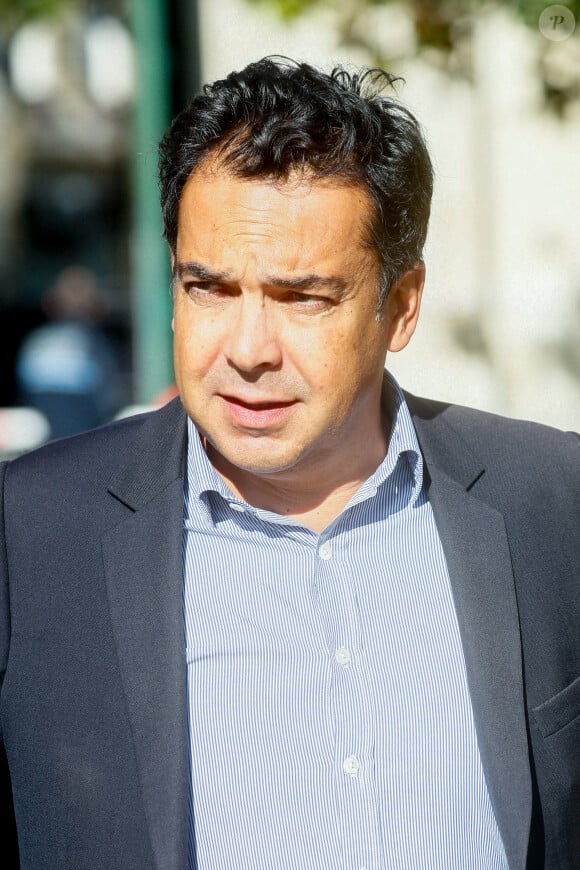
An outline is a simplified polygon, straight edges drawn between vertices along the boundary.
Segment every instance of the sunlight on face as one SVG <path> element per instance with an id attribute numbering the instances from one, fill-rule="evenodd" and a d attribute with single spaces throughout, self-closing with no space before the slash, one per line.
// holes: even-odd
<path id="1" fill-rule="evenodd" d="M 199 168 L 189 180 L 182 194 L 174 269 L 176 277 L 174 319 L 176 380 L 185 408 L 207 440 L 215 467 L 227 468 L 231 478 L 244 474 L 273 476 L 292 483 L 339 478 L 344 469 L 356 465 L 362 455 L 384 456 L 385 436 L 381 422 L 380 401 L 385 357 L 396 330 L 397 317 L 387 309 L 379 322 L 375 316 L 379 270 L 376 256 L 362 241 L 370 204 L 363 190 L 329 181 L 298 179 L 282 184 L 238 178 L 224 171 Z"/>

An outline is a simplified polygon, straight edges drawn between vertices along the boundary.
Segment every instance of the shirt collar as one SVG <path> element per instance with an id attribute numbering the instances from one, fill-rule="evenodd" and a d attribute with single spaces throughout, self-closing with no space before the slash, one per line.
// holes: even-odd
<path id="1" fill-rule="evenodd" d="M 359 489 L 345 507 L 345 510 L 377 493 L 378 488 L 388 480 L 401 460 L 409 464 L 413 479 L 413 486 L 409 496 L 409 506 L 413 506 L 421 494 L 423 486 L 423 459 L 409 409 L 402 390 L 393 375 L 385 371 L 382 400 L 383 407 L 387 417 L 391 419 L 391 429 L 387 454 L 376 470 Z"/>
<path id="2" fill-rule="evenodd" d="M 414 479 L 414 484 L 409 501 L 410 506 L 415 504 L 422 490 L 423 484 L 423 460 L 410 412 L 403 393 L 397 381 L 389 372 L 385 371 L 382 402 L 392 421 L 388 449 L 385 458 L 376 470 L 360 488 L 347 505 L 346 509 L 376 494 L 378 487 L 388 479 L 402 457 L 409 463 Z M 235 496 L 214 468 L 208 458 L 199 433 L 193 421 L 188 417 L 187 480 L 185 491 L 185 516 L 189 516 L 189 506 L 195 500 L 202 501 L 208 509 L 207 494 L 216 493 L 233 505 L 248 506 L 244 501 Z"/>
<path id="3" fill-rule="evenodd" d="M 382 480 L 386 479 L 394 469 L 400 457 L 405 455 L 410 465 L 414 479 L 414 485 L 410 500 L 411 505 L 416 502 L 423 488 L 424 467 L 423 458 L 409 408 L 406 402 L 404 394 L 397 381 L 389 372 L 385 371 L 384 392 L 384 401 L 388 401 L 391 411 L 392 423 L 388 449 L 385 459 L 375 474 L 380 474 L 383 469 Z"/>
<path id="4" fill-rule="evenodd" d="M 235 496 L 217 472 L 209 460 L 199 432 L 192 419 L 188 417 L 187 426 L 188 426 L 187 469 L 185 495 L 185 517 L 189 516 L 189 507 L 197 500 L 204 503 L 209 510 L 207 502 L 207 494 L 214 492 L 231 502 L 245 504 Z"/>

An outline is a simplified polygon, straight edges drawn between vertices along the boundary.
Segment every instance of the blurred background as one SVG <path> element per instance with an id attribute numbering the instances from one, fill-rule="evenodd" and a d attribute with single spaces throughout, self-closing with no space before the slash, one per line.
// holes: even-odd
<path id="1" fill-rule="evenodd" d="M 0 0 L 0 455 L 13 455 L 51 438 L 93 426 L 138 407 L 164 402 L 172 393 L 169 259 L 162 240 L 156 181 L 156 145 L 171 118 L 207 80 L 213 80 L 266 54 L 283 54 L 324 67 L 382 65 L 404 78 L 396 94 L 420 119 L 435 163 L 436 185 L 430 233 L 425 254 L 428 275 L 420 327 L 408 350 L 387 360 L 389 368 L 410 391 L 565 428 L 580 429 L 580 25 L 580 0 L 559 4 L 519 0 L 182 0 Z"/>

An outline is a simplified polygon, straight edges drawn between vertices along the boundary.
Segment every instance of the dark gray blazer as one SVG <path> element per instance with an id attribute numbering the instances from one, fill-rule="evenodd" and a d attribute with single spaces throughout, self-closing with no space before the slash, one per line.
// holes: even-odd
<path id="1" fill-rule="evenodd" d="M 17 867 L 7 861 L 12 793 L 22 867 L 28 870 L 185 870 L 188 768 L 185 661 L 182 608 L 182 505 L 186 418 L 178 400 L 158 411 L 57 443 L 0 466 L 3 494 L 0 528 L 0 721 L 6 758 L 2 763 L 4 810 L 3 867 Z M 408 396 L 426 463 L 429 494 L 446 554 L 460 626 L 482 760 L 511 870 L 580 868 L 580 451 L 577 436 Z"/>

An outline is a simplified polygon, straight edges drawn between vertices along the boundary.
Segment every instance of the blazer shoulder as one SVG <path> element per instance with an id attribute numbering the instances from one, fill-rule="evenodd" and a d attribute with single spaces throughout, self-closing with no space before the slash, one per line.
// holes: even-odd
<path id="1" fill-rule="evenodd" d="M 181 465 L 186 428 L 184 411 L 178 399 L 160 409 L 126 418 L 81 434 L 51 442 L 38 449 L 10 461 L 7 465 L 4 485 L 11 493 L 19 493 L 19 500 L 37 497 L 49 498 L 51 490 L 62 498 L 76 498 L 80 493 L 102 488 L 104 484 L 132 475 L 144 481 L 157 479 L 166 480 L 168 476 L 177 474 Z"/>
<path id="2" fill-rule="evenodd" d="M 525 504 L 526 510 L 554 512 L 554 516 L 566 516 L 566 523 L 576 522 L 580 504 L 580 438 L 577 433 L 565 432 L 542 424 L 508 418 L 466 407 L 410 396 L 407 400 L 428 470 L 437 467 L 466 486 L 492 505 L 519 515 Z"/>
<path id="3" fill-rule="evenodd" d="M 512 418 L 460 405 L 442 402 L 406 394 L 407 400 L 417 428 L 427 431 L 442 432 L 451 430 L 460 437 L 469 449 L 484 462 L 503 459 L 508 462 L 526 462 L 553 463 L 560 460 L 572 470 L 580 458 L 580 435 L 575 432 L 566 432 L 545 424 Z"/>

